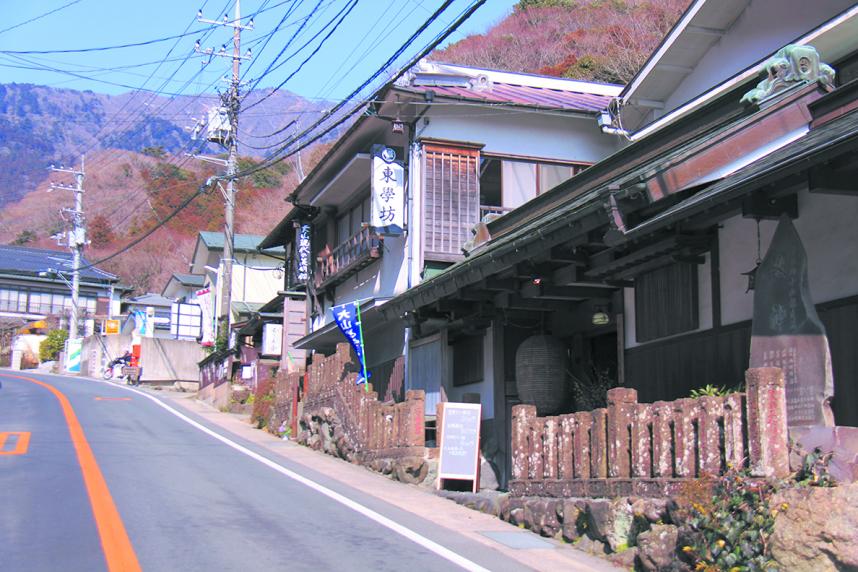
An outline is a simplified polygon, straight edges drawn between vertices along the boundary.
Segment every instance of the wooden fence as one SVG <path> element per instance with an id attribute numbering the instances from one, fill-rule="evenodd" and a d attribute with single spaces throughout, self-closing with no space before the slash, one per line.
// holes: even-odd
<path id="1" fill-rule="evenodd" d="M 513 479 L 509 486 L 513 495 L 569 497 L 596 496 L 659 496 L 672 494 L 683 480 L 723 474 L 730 468 L 748 467 L 757 476 L 784 476 L 789 472 L 787 441 L 786 406 L 783 374 L 779 368 L 755 368 L 746 372 L 746 392 L 722 397 L 705 397 L 647 404 L 637 402 L 637 392 L 629 387 L 608 390 L 608 408 L 551 417 L 537 417 L 535 406 L 520 405 L 513 407 L 512 422 Z"/>
<path id="2" fill-rule="evenodd" d="M 316 355 L 305 374 L 301 405 L 303 418 L 329 410 L 334 412 L 344 433 L 361 460 L 378 457 L 422 456 L 425 443 L 424 430 L 424 392 L 420 390 L 406 392 L 405 401 L 397 403 L 379 401 L 377 393 L 372 390 L 372 384 L 356 385 L 357 366 L 353 363 L 349 344 L 337 344 L 336 353 L 327 357 Z M 297 403 L 300 374 L 288 374 L 282 384 L 284 395 L 293 396 Z M 405 369 L 396 363 L 391 376 L 403 375 Z M 293 425 L 293 435 L 297 432 L 297 419 L 290 417 L 290 421 Z M 391 380 L 391 384 L 401 384 L 402 380 Z"/>

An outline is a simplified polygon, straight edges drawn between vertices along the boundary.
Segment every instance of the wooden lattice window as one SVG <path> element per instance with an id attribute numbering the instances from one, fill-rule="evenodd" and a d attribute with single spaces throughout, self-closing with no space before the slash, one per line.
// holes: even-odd
<path id="1" fill-rule="evenodd" d="M 698 329 L 698 300 L 697 265 L 684 262 L 677 262 L 639 275 L 635 280 L 635 314 L 636 338 L 639 343 Z"/>
<path id="2" fill-rule="evenodd" d="M 479 220 L 479 149 L 425 143 L 423 157 L 423 238 L 424 256 L 425 260 L 456 261 L 462 258 L 462 245 L 471 238 L 471 230 Z"/>

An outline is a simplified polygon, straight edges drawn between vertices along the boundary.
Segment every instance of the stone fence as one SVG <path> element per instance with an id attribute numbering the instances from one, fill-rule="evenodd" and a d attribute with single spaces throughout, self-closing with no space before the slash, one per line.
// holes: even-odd
<path id="1" fill-rule="evenodd" d="M 638 403 L 636 389 L 615 388 L 608 391 L 607 408 L 550 417 L 537 417 L 535 406 L 515 405 L 512 414 L 512 451 L 513 459 L 511 493 L 516 496 L 574 497 L 663 496 L 675 493 L 683 480 L 723 474 L 730 468 L 748 467 L 754 475 L 783 477 L 789 472 L 785 391 L 783 372 L 778 368 L 757 368 L 746 371 L 746 392 L 720 397 L 687 398 L 670 402 Z"/>
<path id="2" fill-rule="evenodd" d="M 336 352 L 329 357 L 316 356 L 306 372 L 302 403 L 303 410 L 297 435 L 298 441 L 359 463 L 370 463 L 374 460 L 424 456 L 424 392 L 420 390 L 406 392 L 406 400 L 400 403 L 385 403 L 380 401 L 371 384 L 356 385 L 357 374 L 348 343 L 337 344 Z M 401 375 L 403 367 L 395 367 L 393 375 Z"/>

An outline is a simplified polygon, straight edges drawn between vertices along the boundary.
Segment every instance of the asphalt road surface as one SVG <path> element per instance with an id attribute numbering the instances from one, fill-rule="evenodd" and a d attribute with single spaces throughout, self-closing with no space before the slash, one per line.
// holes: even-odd
<path id="1" fill-rule="evenodd" d="M 0 571 L 110 571 L 345 570 L 522 570 L 522 566 L 482 544 L 468 540 L 447 529 L 354 490 L 338 482 L 269 453 L 186 412 L 173 413 L 157 398 L 99 381 L 4 370 L 0 376 Z"/>

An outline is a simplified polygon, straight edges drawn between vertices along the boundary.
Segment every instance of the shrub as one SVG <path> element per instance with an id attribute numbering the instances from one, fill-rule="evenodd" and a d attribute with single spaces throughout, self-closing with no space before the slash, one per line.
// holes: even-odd
<path id="1" fill-rule="evenodd" d="M 53 329 L 48 334 L 45 340 L 42 341 L 39 348 L 39 355 L 41 362 L 56 360 L 60 352 L 63 351 L 68 335 L 67 331 L 62 329 Z"/>
<path id="2" fill-rule="evenodd" d="M 733 393 L 737 392 L 737 388 L 728 388 L 725 386 L 715 386 L 708 383 L 706 386 L 692 390 L 689 396 L 692 398 L 696 398 L 708 396 L 713 397 L 724 397 Z"/>
<path id="3" fill-rule="evenodd" d="M 275 384 L 271 378 L 259 381 L 255 389 L 252 400 L 253 408 L 251 415 L 251 423 L 256 424 L 257 428 L 262 429 L 268 426 L 271 417 L 274 398 Z M 248 399 L 249 404 L 252 399 Z"/>

